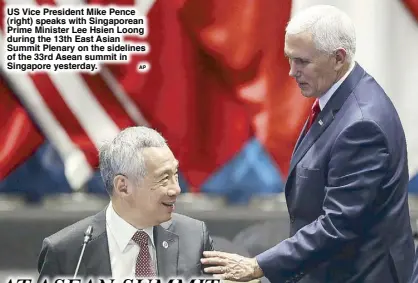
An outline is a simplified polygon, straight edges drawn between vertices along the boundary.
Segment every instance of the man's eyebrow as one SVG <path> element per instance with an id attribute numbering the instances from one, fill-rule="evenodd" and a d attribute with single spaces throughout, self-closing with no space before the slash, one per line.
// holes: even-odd
<path id="1" fill-rule="evenodd" d="M 308 61 L 309 63 L 310 59 L 301 57 L 297 57 L 296 55 L 296 57 L 288 56 L 286 55 L 287 58 L 293 60 Z"/>
<path id="2" fill-rule="evenodd" d="M 289 54 L 285 53 L 284 56 L 288 59 L 292 59 L 293 60 L 297 59 L 301 59 L 301 58 L 293 56 L 292 56 Z"/>
<path id="3" fill-rule="evenodd" d="M 172 172 L 171 168 L 167 168 L 165 169 L 158 174 L 160 176 L 165 175 L 163 174 L 167 174 L 171 172 Z M 177 162 L 175 169 L 175 171 L 177 171 L 179 167 L 179 163 L 177 160 L 176 164 Z"/>

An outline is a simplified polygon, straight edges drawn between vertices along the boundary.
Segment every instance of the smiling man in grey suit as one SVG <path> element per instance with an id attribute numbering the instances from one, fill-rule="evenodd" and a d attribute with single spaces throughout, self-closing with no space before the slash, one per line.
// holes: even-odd
<path id="1" fill-rule="evenodd" d="M 236 280 L 246 280 L 266 276 L 271 282 L 336 283 L 378 282 L 393 283 L 407 283 L 412 273 L 414 249 L 408 204 L 408 166 L 406 140 L 400 119 L 392 103 L 380 85 L 354 60 L 355 48 L 355 30 L 349 16 L 334 7 L 321 5 L 309 8 L 294 17 L 287 26 L 285 40 L 285 53 L 289 60 L 290 76 L 294 77 L 300 88 L 303 96 L 315 99 L 312 113 L 301 133 L 291 160 L 289 175 L 284 189 L 290 218 L 290 237 L 252 259 L 220 252 L 207 252 L 202 262 L 218 266 L 207 267 L 208 272 L 219 273 L 221 277 Z"/>
<path id="2" fill-rule="evenodd" d="M 148 127 L 134 127 L 123 130 L 113 141 L 100 148 L 100 170 L 106 188 L 112 199 L 107 208 L 95 215 L 82 220 L 46 238 L 43 243 L 38 263 L 39 279 L 44 277 L 73 276 L 75 271 L 81 250 L 85 231 L 91 224 L 93 228 L 92 237 L 86 248 L 78 273 L 80 277 L 100 276 L 116 278 L 153 277 L 166 278 L 204 276 L 201 268 L 200 259 L 204 250 L 212 250 L 212 242 L 205 224 L 200 221 L 181 215 L 173 213 L 175 201 L 180 192 L 178 177 L 178 162 L 160 134 Z"/>

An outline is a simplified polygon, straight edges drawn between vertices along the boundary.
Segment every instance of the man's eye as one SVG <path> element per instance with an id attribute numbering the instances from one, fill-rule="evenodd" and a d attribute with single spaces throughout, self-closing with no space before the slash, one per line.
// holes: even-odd
<path id="1" fill-rule="evenodd" d="M 308 60 L 304 60 L 299 58 L 295 58 L 294 60 L 296 64 L 300 64 L 300 65 L 309 63 L 309 61 Z"/>

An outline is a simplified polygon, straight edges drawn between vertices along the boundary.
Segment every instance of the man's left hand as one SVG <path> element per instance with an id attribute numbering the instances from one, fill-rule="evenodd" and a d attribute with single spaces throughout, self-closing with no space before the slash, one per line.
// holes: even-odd
<path id="1" fill-rule="evenodd" d="M 213 251 L 204 251 L 203 255 L 206 257 L 201 259 L 202 264 L 212 266 L 204 268 L 204 272 L 215 274 L 215 277 L 222 279 L 229 280 L 244 282 L 263 277 L 263 273 L 257 262 L 255 258 L 247 258 L 236 254 L 232 254 L 223 252 Z"/>

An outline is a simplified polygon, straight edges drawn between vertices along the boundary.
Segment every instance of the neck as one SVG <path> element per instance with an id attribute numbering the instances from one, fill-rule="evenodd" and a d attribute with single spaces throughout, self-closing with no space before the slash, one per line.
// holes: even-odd
<path id="1" fill-rule="evenodd" d="M 336 79 L 335 79 L 334 83 L 338 82 L 349 70 L 351 65 L 351 63 L 346 63 L 337 73 Z"/>
<path id="2" fill-rule="evenodd" d="M 112 206 L 115 212 L 123 219 L 131 225 L 137 229 L 142 229 L 153 226 L 152 224 L 148 223 L 142 215 L 133 209 L 131 207 L 129 203 L 125 202 L 122 200 L 114 198 L 111 199 L 112 203 Z"/>

